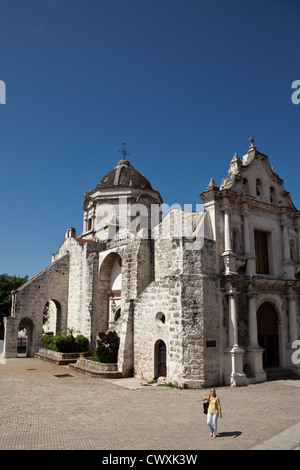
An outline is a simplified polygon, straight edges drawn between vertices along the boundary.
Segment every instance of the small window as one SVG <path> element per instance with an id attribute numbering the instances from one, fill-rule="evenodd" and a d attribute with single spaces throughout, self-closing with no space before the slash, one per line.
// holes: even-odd
<path id="1" fill-rule="evenodd" d="M 165 324 L 166 319 L 164 314 L 162 312 L 158 312 L 156 316 L 156 324 L 159 326 L 163 326 L 161 325 Z"/>
<path id="2" fill-rule="evenodd" d="M 268 234 L 267 232 L 257 231 L 255 229 L 254 233 L 255 239 L 255 245 L 256 267 L 256 272 L 260 274 L 269 274 L 269 267 L 268 244 Z"/>
<path id="3" fill-rule="evenodd" d="M 92 218 L 89 218 L 87 222 L 87 229 L 89 232 L 92 228 Z"/>

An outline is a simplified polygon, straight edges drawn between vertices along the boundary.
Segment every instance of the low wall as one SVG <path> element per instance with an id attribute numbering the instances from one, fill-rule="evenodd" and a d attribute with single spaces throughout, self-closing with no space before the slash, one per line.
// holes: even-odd
<path id="1" fill-rule="evenodd" d="M 73 369 L 86 374 L 87 375 L 95 376 L 105 378 L 122 378 L 122 373 L 118 371 L 118 363 L 102 363 L 84 358 L 80 357 L 75 364 L 68 364 Z"/>
<path id="2" fill-rule="evenodd" d="M 34 357 L 61 365 L 67 365 L 71 363 L 76 363 L 77 359 L 83 356 L 87 356 L 90 352 L 72 353 L 64 353 L 46 349 L 41 348 L 38 352 L 34 354 Z"/>

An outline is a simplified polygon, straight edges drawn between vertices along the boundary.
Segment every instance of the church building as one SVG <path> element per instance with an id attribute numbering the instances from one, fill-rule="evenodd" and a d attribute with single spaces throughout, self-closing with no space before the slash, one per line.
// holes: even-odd
<path id="1" fill-rule="evenodd" d="M 27 332 L 27 356 L 34 356 L 42 346 L 42 334 L 50 331 L 54 333 L 72 328 L 88 338 L 91 352 L 95 350 L 98 333 L 113 330 L 119 335 L 118 372 L 124 377 L 136 377 L 149 381 L 162 377 L 176 386 L 196 388 L 224 385 L 238 386 L 266 381 L 271 370 L 286 371 L 300 375 L 300 366 L 293 359 L 299 336 L 300 262 L 300 212 L 295 208 L 282 180 L 270 165 L 268 156 L 258 151 L 251 137 L 249 149 L 241 160 L 236 153 L 231 161 L 228 173 L 219 187 L 212 178 L 207 188 L 200 195 L 198 211 L 173 208 L 163 217 L 163 198 L 144 175 L 129 163 L 125 149 L 122 160 L 100 180 L 95 189 L 84 194 L 83 217 L 83 231 L 79 236 L 73 227 L 67 229 L 63 243 L 53 256 L 50 265 L 14 292 L 11 316 L 5 319 L 4 355 L 8 358 L 17 356 L 18 331 L 25 328 Z M 44 314 L 46 304 L 48 316 Z"/>

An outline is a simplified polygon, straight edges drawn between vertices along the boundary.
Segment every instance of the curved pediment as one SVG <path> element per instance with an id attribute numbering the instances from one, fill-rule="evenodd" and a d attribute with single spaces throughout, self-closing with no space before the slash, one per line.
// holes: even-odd
<path id="1" fill-rule="evenodd" d="M 220 190 L 227 189 L 235 192 L 239 195 L 248 195 L 254 197 L 259 201 L 281 207 L 287 207 L 296 209 L 291 199 L 289 192 L 285 191 L 284 186 L 284 182 L 270 165 L 268 156 L 259 152 L 253 144 L 254 140 L 252 138 L 252 143 L 247 153 L 241 160 L 236 153 L 231 161 L 227 177 L 223 179 Z"/>

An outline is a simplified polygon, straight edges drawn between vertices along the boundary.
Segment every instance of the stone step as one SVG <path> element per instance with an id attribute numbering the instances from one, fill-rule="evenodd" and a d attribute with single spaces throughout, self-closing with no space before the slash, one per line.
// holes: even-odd
<path id="1" fill-rule="evenodd" d="M 267 376 L 267 381 L 277 380 L 288 379 L 292 379 L 297 378 L 296 374 L 291 370 L 289 369 L 275 368 L 271 368 L 269 369 L 265 369 Z"/>

